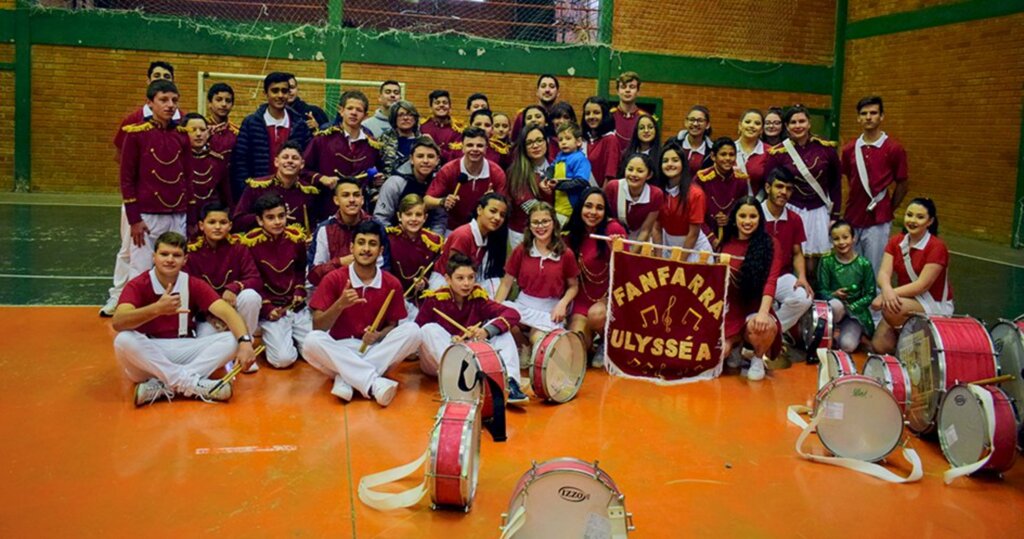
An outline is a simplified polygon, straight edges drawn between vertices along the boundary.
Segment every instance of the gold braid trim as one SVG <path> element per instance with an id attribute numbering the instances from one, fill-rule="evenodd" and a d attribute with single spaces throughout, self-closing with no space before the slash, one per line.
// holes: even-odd
<path id="1" fill-rule="evenodd" d="M 316 129 L 313 136 L 326 136 L 331 134 L 340 132 L 342 131 L 340 127 L 336 125 L 334 125 L 324 130 Z"/>
<path id="2" fill-rule="evenodd" d="M 787 153 L 785 147 L 781 143 L 776 145 L 769 148 L 768 153 L 771 155 L 779 155 Z"/>
<path id="3" fill-rule="evenodd" d="M 812 136 L 810 140 L 815 141 L 824 146 L 829 147 L 833 147 L 833 148 L 837 147 L 837 142 L 824 139 L 816 136 Z"/>
<path id="4" fill-rule="evenodd" d="M 296 223 L 287 226 L 284 231 L 284 234 L 286 238 L 294 243 L 304 243 L 306 236 L 305 232 L 302 226 Z"/>
<path id="5" fill-rule="evenodd" d="M 435 290 L 424 290 L 420 297 L 423 299 L 434 298 L 440 301 L 446 301 L 452 299 L 452 295 L 450 289 L 447 287 L 443 287 Z"/>
<path id="6" fill-rule="evenodd" d="M 196 252 L 203 247 L 204 243 L 204 237 L 199 237 L 197 240 L 187 245 L 187 252 Z"/>
<path id="7" fill-rule="evenodd" d="M 316 187 L 311 185 L 307 185 L 297 182 L 296 184 L 301 191 L 305 194 L 316 195 L 320 193 L 319 189 Z"/>
<path id="8" fill-rule="evenodd" d="M 136 133 L 145 132 L 153 129 L 157 125 L 151 121 L 147 121 L 142 123 L 138 124 L 127 125 L 122 127 L 122 131 L 129 133 Z"/>
<path id="9" fill-rule="evenodd" d="M 366 140 L 367 140 L 371 147 L 375 148 L 373 149 L 379 150 L 383 148 L 383 144 L 373 137 L 369 136 L 367 136 Z"/>
<path id="10" fill-rule="evenodd" d="M 489 295 L 485 289 L 479 285 L 475 285 L 470 294 L 469 295 L 469 299 L 490 299 Z"/>
<path id="11" fill-rule="evenodd" d="M 701 170 L 697 172 L 698 179 L 703 182 L 707 182 L 715 179 L 717 175 L 716 171 L 713 167 L 709 167 L 709 168 Z"/>
<path id="12" fill-rule="evenodd" d="M 402 231 L 400 227 L 396 226 L 390 226 L 385 228 L 386 233 L 391 234 L 400 234 Z"/>
<path id="13" fill-rule="evenodd" d="M 247 233 L 238 237 L 238 242 L 247 247 L 252 247 L 269 240 L 269 237 L 262 228 L 255 228 Z"/>
<path id="14" fill-rule="evenodd" d="M 495 139 L 489 139 L 489 146 L 495 151 L 501 155 L 507 155 L 510 150 L 510 145 L 506 142 Z"/>
<path id="15" fill-rule="evenodd" d="M 273 184 L 274 178 L 263 180 L 257 180 L 253 178 L 246 179 L 246 184 L 251 187 L 256 188 L 266 188 Z"/>
<path id="16" fill-rule="evenodd" d="M 443 247 L 444 241 L 443 237 L 431 231 L 423 230 L 421 233 L 421 239 L 430 251 L 437 253 L 440 252 Z"/>

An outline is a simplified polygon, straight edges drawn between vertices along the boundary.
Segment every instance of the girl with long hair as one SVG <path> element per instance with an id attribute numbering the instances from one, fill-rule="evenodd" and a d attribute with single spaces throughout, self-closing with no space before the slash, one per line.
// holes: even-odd
<path id="1" fill-rule="evenodd" d="M 682 150 L 686 152 L 688 167 L 688 173 L 692 176 L 698 171 L 711 165 L 712 130 L 710 112 L 708 108 L 702 105 L 695 105 L 687 112 L 684 129 L 677 134 L 676 139 L 679 143 Z"/>
<path id="2" fill-rule="evenodd" d="M 661 142 L 661 130 L 653 116 L 647 115 L 643 115 L 638 120 L 629 144 L 623 154 L 624 158 L 637 153 L 648 155 L 653 159 L 657 159 L 660 152 Z M 626 164 L 624 159 L 620 163 L 619 174 L 620 178 L 624 173 Z"/>
<path id="3" fill-rule="evenodd" d="M 693 185 L 692 179 L 687 175 L 684 153 L 675 142 L 671 142 L 662 148 L 658 159 L 659 167 L 653 183 L 665 192 L 665 200 L 654 226 L 653 239 L 657 244 L 701 251 L 712 251 L 712 246 L 706 235 L 701 229 L 705 219 L 706 203 L 704 191 L 699 186 Z M 697 253 L 692 253 L 687 257 L 693 261 L 698 257 Z"/>
<path id="4" fill-rule="evenodd" d="M 764 143 L 769 147 L 779 144 L 788 137 L 783 119 L 783 110 L 778 107 L 770 107 L 765 114 L 763 121 L 764 126 L 761 138 Z"/>
<path id="5" fill-rule="evenodd" d="M 459 252 L 469 257 L 475 264 L 477 280 L 492 298 L 497 290 L 500 279 L 504 274 L 508 237 L 507 214 L 509 205 L 507 199 L 499 193 L 493 191 L 486 194 L 478 201 L 475 218 L 468 223 L 455 229 L 446 240 L 430 277 L 429 285 L 431 289 L 437 289 L 447 285 L 444 277 L 448 258 L 452 252 Z"/>
<path id="6" fill-rule="evenodd" d="M 629 156 L 625 161 L 626 165 L 624 178 L 610 181 L 604 186 L 604 192 L 610 203 L 609 214 L 623 225 L 629 232 L 629 238 L 641 242 L 646 241 L 652 237 L 654 225 L 664 201 L 664 193 L 660 188 L 649 183 L 655 171 L 654 163 L 650 156 L 638 153 Z"/>
<path id="7" fill-rule="evenodd" d="M 735 139 L 736 151 L 736 169 L 749 177 L 748 194 L 761 200 L 765 198 L 764 189 L 765 177 L 767 173 L 766 166 L 768 148 L 761 139 L 763 132 L 764 117 L 758 109 L 748 109 L 742 115 L 738 127 L 739 138 Z"/>
<path id="8" fill-rule="evenodd" d="M 535 124 L 527 124 L 520 132 L 512 153 L 512 164 L 507 170 L 507 186 L 511 201 L 509 216 L 509 247 L 514 248 L 521 242 L 527 227 L 527 214 L 530 208 L 539 201 L 554 204 L 554 188 L 555 182 L 548 179 L 546 174 L 550 163 L 548 156 L 549 141 L 541 125 Z"/>
<path id="9" fill-rule="evenodd" d="M 603 98 L 596 96 L 591 96 L 585 101 L 583 107 L 583 122 L 582 126 L 584 143 L 583 150 L 591 164 L 592 175 L 594 180 L 599 187 L 603 187 L 608 180 L 616 178 L 620 159 L 620 148 L 618 140 L 615 134 L 615 123 L 609 103 Z"/>

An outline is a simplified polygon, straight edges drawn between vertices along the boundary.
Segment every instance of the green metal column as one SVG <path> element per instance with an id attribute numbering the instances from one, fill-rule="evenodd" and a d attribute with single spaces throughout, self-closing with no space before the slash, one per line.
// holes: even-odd
<path id="1" fill-rule="evenodd" d="M 836 5 L 835 36 L 833 55 L 832 90 L 831 97 L 831 115 L 828 132 L 828 138 L 838 141 L 839 137 L 845 62 L 845 49 L 848 12 L 848 0 L 838 0 Z"/>
<path id="2" fill-rule="evenodd" d="M 342 40 L 343 32 L 343 12 L 344 0 L 329 0 L 328 7 L 328 28 L 326 36 L 325 71 L 325 77 L 337 79 L 341 77 Z M 337 86 L 329 84 L 325 88 L 325 109 L 329 117 L 333 119 L 340 93 Z"/>
<path id="3" fill-rule="evenodd" d="M 1024 248 L 1024 102 L 1022 102 L 1020 135 L 1018 148 L 1016 194 L 1015 198 L 1013 220 L 1011 224 L 1011 246 L 1015 248 Z"/>
<path id="4" fill-rule="evenodd" d="M 14 68 L 15 85 L 14 166 L 14 183 L 15 191 L 27 192 L 31 188 L 31 69 L 32 65 L 30 25 L 29 16 L 30 5 L 28 0 L 19 0 L 16 4 L 15 23 L 15 57 Z"/>
<path id="5" fill-rule="evenodd" d="M 599 45 L 597 50 L 598 60 L 597 95 L 604 98 L 608 98 L 611 66 L 612 43 L 614 0 L 602 0 L 600 4 L 598 37 Z"/>

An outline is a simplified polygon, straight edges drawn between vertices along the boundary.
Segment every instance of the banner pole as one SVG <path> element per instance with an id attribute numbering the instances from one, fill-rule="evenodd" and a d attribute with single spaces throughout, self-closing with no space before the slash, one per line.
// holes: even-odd
<path id="1" fill-rule="evenodd" d="M 596 234 L 589 234 L 590 238 L 611 242 L 620 242 L 626 245 L 637 245 L 647 249 L 652 249 L 656 248 L 663 249 L 669 249 L 688 254 L 701 254 L 701 262 L 705 262 L 709 257 L 715 257 L 723 261 L 731 258 L 743 261 L 744 257 L 706 251 L 687 249 L 682 247 L 668 246 L 656 244 L 652 242 L 640 242 L 620 237 L 614 237 Z"/>

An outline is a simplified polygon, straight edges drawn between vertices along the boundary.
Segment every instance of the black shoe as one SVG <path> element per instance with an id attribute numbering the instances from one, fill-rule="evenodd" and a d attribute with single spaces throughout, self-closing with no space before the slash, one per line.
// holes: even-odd
<path id="1" fill-rule="evenodd" d="M 508 398 L 507 402 L 510 404 L 521 404 L 529 401 L 529 397 L 523 393 L 517 381 L 510 377 L 507 382 L 508 386 Z"/>

